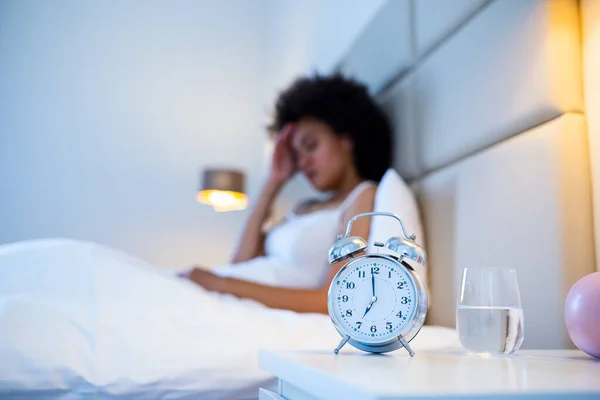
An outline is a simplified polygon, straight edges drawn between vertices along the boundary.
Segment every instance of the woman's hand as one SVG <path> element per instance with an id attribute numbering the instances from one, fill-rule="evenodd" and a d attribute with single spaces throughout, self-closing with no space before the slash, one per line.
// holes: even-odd
<path id="1" fill-rule="evenodd" d="M 223 293 L 225 291 L 227 280 L 227 278 L 221 277 L 205 269 L 199 268 L 194 268 L 186 277 L 186 278 L 204 288 L 209 291 L 214 291 Z"/>
<path id="2" fill-rule="evenodd" d="M 296 162 L 291 142 L 295 128 L 295 124 L 287 124 L 277 137 L 273 154 L 270 175 L 270 180 L 274 183 L 281 185 L 291 178 L 297 170 Z"/>

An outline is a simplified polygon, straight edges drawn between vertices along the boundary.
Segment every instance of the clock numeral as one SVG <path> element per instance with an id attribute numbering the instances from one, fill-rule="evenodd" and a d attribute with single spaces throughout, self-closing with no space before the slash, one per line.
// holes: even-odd
<path id="1" fill-rule="evenodd" d="M 348 300 L 348 296 L 347 295 L 343 295 L 342 297 L 342 301 L 345 302 L 349 301 Z"/>
<path id="2" fill-rule="evenodd" d="M 398 311 L 400 312 L 396 314 L 397 317 L 402 318 L 403 317 L 402 312 L 403 311 Z"/>
<path id="3" fill-rule="evenodd" d="M 392 274 L 390 270 L 388 273 L 388 278 L 390 278 L 391 280 Z"/>
<path id="4" fill-rule="evenodd" d="M 379 274 L 380 272 L 380 268 L 378 267 L 371 267 L 371 273 L 374 274 Z"/>
<path id="5" fill-rule="evenodd" d="M 360 279 L 361 278 L 365 278 L 366 276 L 366 272 L 364 271 L 359 271 L 358 275 Z"/>
<path id="6" fill-rule="evenodd" d="M 363 323 L 359 321 L 357 323 L 356 321 L 356 325 L 358 326 L 358 329 L 360 329 L 362 324 Z"/>
<path id="7" fill-rule="evenodd" d="M 354 289 L 355 287 L 355 283 L 353 282 L 347 282 L 346 286 L 348 290 L 349 289 Z"/>
<path id="8" fill-rule="evenodd" d="M 372 325 L 374 326 L 371 326 L 370 331 L 373 333 L 377 332 L 377 328 L 376 325 Z"/>
<path id="9" fill-rule="evenodd" d="M 391 330 L 392 328 L 392 324 L 391 322 L 387 322 L 386 325 L 386 330 Z"/>
<path id="10" fill-rule="evenodd" d="M 348 317 L 351 317 L 352 315 L 352 310 L 346 310 L 346 314 L 344 314 Z"/>
<path id="11" fill-rule="evenodd" d="M 397 287 L 399 289 L 403 289 L 404 287 L 404 283 L 402 282 L 398 282 Z"/>
<path id="12" fill-rule="evenodd" d="M 401 298 L 401 304 L 407 304 L 408 302 L 408 298 L 405 296 Z"/>

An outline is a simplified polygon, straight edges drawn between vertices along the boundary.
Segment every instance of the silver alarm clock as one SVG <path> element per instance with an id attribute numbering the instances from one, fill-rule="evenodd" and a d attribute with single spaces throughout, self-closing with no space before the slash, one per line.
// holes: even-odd
<path id="1" fill-rule="evenodd" d="M 328 293 L 328 309 L 332 322 L 343 339 L 334 351 L 335 355 L 347 343 L 363 351 L 378 353 L 393 351 L 403 347 L 409 352 L 410 356 L 415 355 L 408 343 L 417 335 L 424 323 L 428 307 L 427 293 L 423 282 L 408 261 L 426 265 L 426 256 L 424 250 L 415 243 L 416 236 L 407 234 L 402 220 L 396 214 L 380 212 L 370 212 L 354 216 L 349 222 L 344 236 L 339 235 L 337 241 L 329 250 L 329 260 L 331 264 L 345 260 L 349 260 L 338 272 L 332 280 Z M 395 218 L 400 224 L 404 237 L 391 237 L 385 243 L 375 242 L 375 247 L 385 247 L 395 254 L 367 253 L 361 256 L 354 257 L 368 248 L 366 239 L 357 236 L 349 237 L 353 223 L 356 219 L 370 216 L 381 216 Z"/>

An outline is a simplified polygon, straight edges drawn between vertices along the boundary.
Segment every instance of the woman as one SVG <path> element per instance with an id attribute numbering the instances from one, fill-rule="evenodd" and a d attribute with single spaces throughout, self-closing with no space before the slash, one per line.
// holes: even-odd
<path id="1" fill-rule="evenodd" d="M 277 137 L 269 175 L 247 221 L 230 267 L 214 272 L 197 267 L 186 274 L 187 278 L 208 290 L 255 300 L 269 307 L 300 312 L 327 313 L 327 292 L 330 282 L 341 266 L 329 267 L 327 260 L 328 249 L 339 234 L 344 232 L 348 221 L 357 214 L 372 211 L 377 183 L 391 164 L 392 135 L 390 127 L 383 113 L 369 95 L 365 86 L 339 75 L 329 77 L 314 76 L 299 79 L 280 95 L 276 103 L 273 130 L 280 132 Z M 272 203 L 283 186 L 297 172 L 302 173 L 316 190 L 327 194 L 324 199 L 301 202 L 284 220 L 265 235 L 262 230 Z M 369 234 L 370 218 L 361 218 L 353 224 L 352 234 L 367 238 Z"/>

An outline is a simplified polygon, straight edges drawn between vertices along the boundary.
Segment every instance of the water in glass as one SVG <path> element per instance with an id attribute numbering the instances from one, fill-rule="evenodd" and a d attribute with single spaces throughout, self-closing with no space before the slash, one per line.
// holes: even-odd
<path id="1" fill-rule="evenodd" d="M 523 331 L 523 309 L 514 307 L 488 306 L 459 306 L 457 314 L 460 337 L 461 341 L 466 349 L 473 353 L 482 354 L 499 354 L 506 355 L 511 354 L 519 348 L 524 338 Z"/>
<path id="2" fill-rule="evenodd" d="M 457 329 L 464 348 L 470 353 L 494 355 L 509 355 L 518 350 L 524 340 L 524 322 L 517 276 L 515 269 L 489 268 L 464 268 L 456 315 L 457 321 Z"/>

